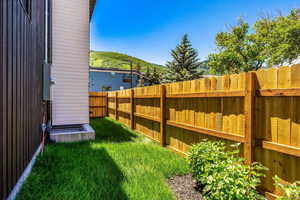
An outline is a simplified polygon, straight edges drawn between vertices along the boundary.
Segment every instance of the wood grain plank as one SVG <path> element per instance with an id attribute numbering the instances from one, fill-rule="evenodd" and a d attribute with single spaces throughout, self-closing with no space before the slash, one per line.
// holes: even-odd
<path id="1" fill-rule="evenodd" d="M 183 157 L 187 157 L 189 155 L 187 153 L 178 149 L 173 147 L 174 146 L 168 145 L 165 147 L 167 148 L 174 152 Z"/>
<path id="2" fill-rule="evenodd" d="M 153 121 L 159 122 L 162 121 L 158 118 L 155 118 L 151 116 L 139 113 L 134 113 L 134 116 L 146 119 Z"/>
<path id="3" fill-rule="evenodd" d="M 276 118 L 277 118 L 277 143 L 282 144 L 290 144 L 290 120 L 289 116 L 290 112 L 290 98 L 288 97 L 273 97 L 274 105 L 276 105 L 276 109 L 274 113 Z M 286 162 L 285 157 L 285 155 L 279 152 L 274 152 L 275 154 L 275 168 L 274 174 L 278 175 L 281 179 L 286 179 L 287 174 L 285 170 L 286 167 L 288 167 L 289 163 L 284 163 Z M 290 67 L 281 67 L 277 69 L 277 78 L 278 76 L 277 84 L 277 88 L 282 89 L 280 88 L 285 89 L 290 87 Z M 274 193 L 278 193 L 278 192 L 275 187 Z"/>
<path id="4" fill-rule="evenodd" d="M 291 110 L 290 108 L 291 114 L 291 145 L 293 146 L 300 147 L 300 97 L 292 97 L 291 102 Z M 291 68 L 291 87 L 294 88 L 300 88 L 300 65 L 293 65 Z"/>
<path id="5" fill-rule="evenodd" d="M 245 95 L 244 91 L 230 91 L 226 92 L 222 91 L 217 91 L 213 92 L 205 92 L 195 93 L 177 94 L 170 94 L 165 97 L 170 98 L 206 98 L 223 97 L 241 97 L 245 96 Z"/>
<path id="6" fill-rule="evenodd" d="M 256 85 L 255 78 L 255 74 L 249 71 L 246 75 L 246 93 L 244 106 L 245 120 L 245 138 L 244 151 L 244 155 L 247 164 L 251 164 L 254 160 L 254 154 L 255 156 L 254 148 L 255 140 L 254 119 L 255 115 L 254 112 L 255 100 L 254 96 Z"/>
<path id="7" fill-rule="evenodd" d="M 183 129 L 189 130 L 194 132 L 208 135 L 220 138 L 225 139 L 232 141 L 241 142 L 241 143 L 245 142 L 245 138 L 241 136 L 230 133 L 223 132 L 212 130 L 205 128 L 190 126 L 192 125 L 185 124 L 178 122 L 167 121 L 167 125 L 177 127 Z"/>
<path id="8" fill-rule="evenodd" d="M 285 97 L 300 96 L 300 88 L 288 88 L 286 89 L 261 89 L 256 91 L 256 95 L 258 96 L 265 97 Z"/>
<path id="9" fill-rule="evenodd" d="M 130 103 L 130 125 L 131 129 L 135 130 L 133 129 L 135 129 L 135 119 L 134 115 L 135 109 L 134 94 L 134 90 L 132 88 L 131 92 Z"/>
<path id="10" fill-rule="evenodd" d="M 278 142 L 278 112 L 280 112 L 277 108 L 276 110 L 277 104 L 277 97 L 266 97 L 266 126 L 267 124 L 266 133 L 266 139 L 274 142 Z M 266 183 L 265 187 L 270 189 L 270 191 L 274 191 L 274 182 L 272 178 L 277 172 L 278 166 L 278 161 L 276 153 L 271 151 L 265 151 L 265 164 L 270 168 L 270 172 L 267 172 Z M 278 87 L 278 70 L 274 68 L 272 68 L 265 71 L 265 77 L 269 77 L 265 79 L 265 89 L 277 89 Z"/>
<path id="11" fill-rule="evenodd" d="M 289 145 L 280 144 L 273 142 L 267 141 L 263 141 L 262 146 L 265 150 L 266 149 L 279 152 L 285 154 L 291 155 L 293 156 L 300 157 L 300 148 L 291 146 Z"/>
<path id="12" fill-rule="evenodd" d="M 166 89 L 164 85 L 161 85 L 160 88 L 161 92 L 160 105 L 160 141 L 162 146 L 165 146 L 166 144 Z"/>
<path id="13" fill-rule="evenodd" d="M 135 97 L 133 98 L 140 99 L 147 99 L 147 98 L 151 99 L 156 98 L 160 98 L 160 96 L 156 95 L 135 95 Z"/>

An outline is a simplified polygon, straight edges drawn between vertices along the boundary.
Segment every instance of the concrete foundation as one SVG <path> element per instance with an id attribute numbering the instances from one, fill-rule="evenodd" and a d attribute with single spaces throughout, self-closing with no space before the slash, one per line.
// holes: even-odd
<path id="1" fill-rule="evenodd" d="M 91 128 L 89 124 L 85 124 L 83 125 L 77 125 L 63 126 L 53 127 L 53 128 L 50 132 L 50 139 L 55 142 L 59 143 L 64 142 L 77 142 L 81 141 L 94 140 L 95 138 L 95 131 Z"/>

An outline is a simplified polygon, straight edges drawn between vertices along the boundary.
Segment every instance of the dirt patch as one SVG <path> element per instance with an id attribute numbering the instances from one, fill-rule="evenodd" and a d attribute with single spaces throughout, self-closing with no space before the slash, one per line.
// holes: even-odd
<path id="1" fill-rule="evenodd" d="M 189 175 L 175 176 L 167 180 L 171 188 L 174 192 L 176 196 L 177 200 L 202 200 L 202 196 L 199 191 L 199 186 L 198 186 L 196 181 L 193 178 L 191 174 L 187 174 Z"/>

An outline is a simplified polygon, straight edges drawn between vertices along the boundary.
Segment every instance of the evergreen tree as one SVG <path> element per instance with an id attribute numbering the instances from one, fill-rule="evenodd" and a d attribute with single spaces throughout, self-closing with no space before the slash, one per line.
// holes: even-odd
<path id="1" fill-rule="evenodd" d="M 155 67 L 151 73 L 150 73 L 148 78 L 149 82 L 149 85 L 155 85 L 160 84 L 161 80 L 161 77 L 159 73 Z"/>
<path id="2" fill-rule="evenodd" d="M 140 63 L 137 63 L 136 65 L 136 69 L 139 73 L 141 71 L 141 67 Z"/>
<path id="3" fill-rule="evenodd" d="M 138 79 L 137 87 L 144 87 L 145 83 L 145 80 L 143 76 L 139 76 L 141 77 Z"/>
<path id="4" fill-rule="evenodd" d="M 146 72 L 144 76 L 147 78 L 151 77 L 150 76 L 150 70 L 148 66 Z"/>
<path id="5" fill-rule="evenodd" d="M 185 34 L 182 39 L 180 44 L 176 46 L 176 48 L 170 52 L 173 58 L 173 60 L 169 62 L 168 61 L 166 65 L 167 67 L 167 72 L 164 78 L 164 82 L 173 82 L 187 80 L 191 80 L 199 78 L 202 74 L 202 73 L 199 69 L 201 65 L 201 63 L 198 58 L 198 52 L 193 48 L 191 43 L 188 38 L 188 34 Z"/>
<path id="6" fill-rule="evenodd" d="M 142 75 L 140 75 L 138 80 L 137 87 L 144 87 L 145 85 L 145 80 L 148 79 L 148 78 L 150 74 L 150 71 L 148 66 L 146 72 L 146 73 Z"/>

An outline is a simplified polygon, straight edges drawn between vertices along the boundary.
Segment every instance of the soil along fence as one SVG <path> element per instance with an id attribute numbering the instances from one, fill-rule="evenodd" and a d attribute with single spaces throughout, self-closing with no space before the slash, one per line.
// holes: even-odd
<path id="1" fill-rule="evenodd" d="M 290 182 L 300 179 L 300 170 L 296 168 L 300 165 L 300 65 L 295 65 L 291 67 L 272 68 L 245 73 L 221 76 L 154 86 L 138 88 L 107 93 L 107 116 L 115 119 L 158 142 L 162 145 L 184 156 L 192 144 L 197 143 L 202 139 L 223 140 L 229 143 L 236 142 L 241 143 L 241 153 L 246 159 L 248 163 L 255 162 L 260 162 L 270 169 L 263 180 L 262 188 L 270 198 L 279 191 L 274 188 L 272 179 L 276 174 L 284 180 Z M 103 97 L 106 93 L 101 93 Z"/>

